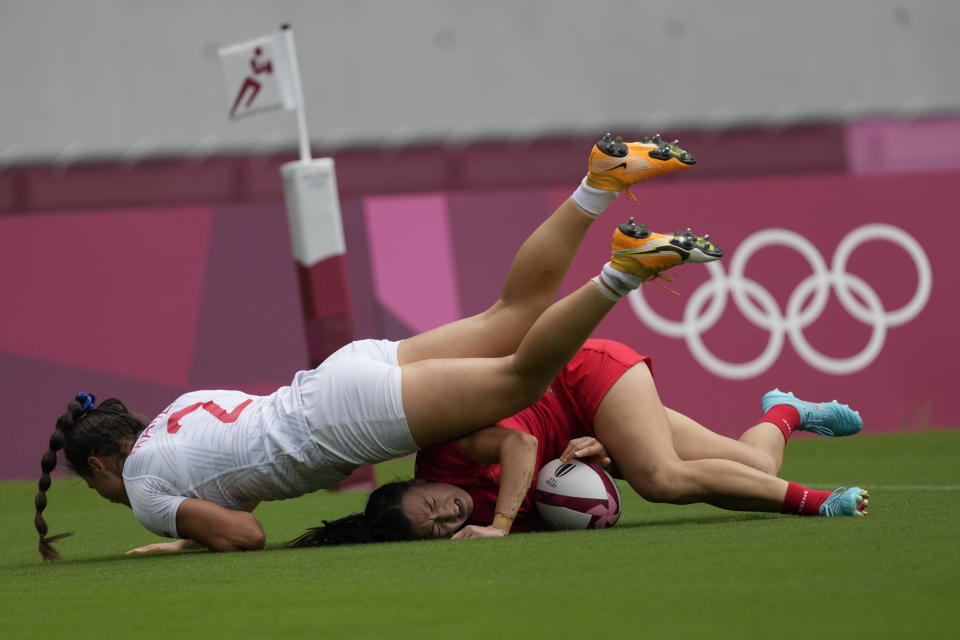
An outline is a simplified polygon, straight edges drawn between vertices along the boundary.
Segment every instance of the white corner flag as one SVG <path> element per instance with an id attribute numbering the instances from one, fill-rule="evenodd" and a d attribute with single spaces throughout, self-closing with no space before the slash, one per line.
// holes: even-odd
<path id="1" fill-rule="evenodd" d="M 283 108 L 291 111 L 298 107 L 289 57 L 283 33 L 279 33 L 220 48 L 218 54 L 221 61 L 226 96 L 228 103 L 228 115 L 231 119 L 268 110 Z"/>
<path id="2" fill-rule="evenodd" d="M 294 258 L 296 262 L 311 366 L 315 366 L 336 350 L 355 339 L 352 305 L 346 266 L 346 248 L 333 158 L 312 158 L 306 123 L 304 98 L 292 29 L 285 23 L 277 33 L 219 49 L 228 103 L 228 114 L 231 119 L 271 109 L 283 108 L 296 111 L 300 152 L 300 160 L 282 164 L 281 173 Z M 335 490 L 373 490 L 377 485 L 373 466 L 363 466 L 336 486 Z"/>

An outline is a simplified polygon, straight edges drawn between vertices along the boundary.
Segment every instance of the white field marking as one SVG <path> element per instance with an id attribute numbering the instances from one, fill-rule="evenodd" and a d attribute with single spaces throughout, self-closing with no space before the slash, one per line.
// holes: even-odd
<path id="1" fill-rule="evenodd" d="M 955 491 L 960 490 L 960 485 L 876 485 L 868 484 L 860 487 L 867 491 L 880 490 L 902 490 L 906 491 L 919 490 L 932 490 Z M 842 483 L 829 485 L 824 483 L 816 483 L 811 486 L 832 487 L 847 486 Z M 858 483 L 849 486 L 860 486 Z"/>

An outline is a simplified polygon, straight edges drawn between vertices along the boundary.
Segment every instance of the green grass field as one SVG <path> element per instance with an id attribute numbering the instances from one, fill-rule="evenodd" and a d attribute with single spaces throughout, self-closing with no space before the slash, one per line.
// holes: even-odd
<path id="1" fill-rule="evenodd" d="M 870 489 L 869 517 L 823 519 L 726 512 L 702 504 L 683 507 L 647 504 L 624 486 L 623 517 L 611 530 L 514 535 L 504 539 L 456 542 L 437 541 L 300 550 L 283 550 L 282 543 L 307 527 L 362 507 L 366 494 L 319 493 L 293 501 L 264 504 L 256 511 L 268 535 L 268 550 L 256 553 L 215 554 L 195 551 L 174 555 L 125 557 L 121 551 L 156 540 L 136 522 L 127 508 L 103 501 L 76 478 L 56 478 L 46 513 L 52 532 L 76 532 L 58 545 L 66 561 L 42 564 L 32 523 L 35 482 L 1 482 L 0 638 L 122 637 L 127 639 L 189 637 L 476 638 L 956 638 L 951 609 L 960 602 L 960 454 L 960 430 L 864 436 L 844 440 L 796 439 L 789 444 L 783 476 L 819 489 L 854 484 Z M 380 466 L 378 476 L 383 482 L 411 473 L 410 459 Z"/>

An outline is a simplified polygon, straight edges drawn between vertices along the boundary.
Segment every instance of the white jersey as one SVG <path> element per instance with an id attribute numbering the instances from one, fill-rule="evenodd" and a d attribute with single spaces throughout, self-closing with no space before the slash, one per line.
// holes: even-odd
<path id="1" fill-rule="evenodd" d="M 161 536 L 177 537 L 176 512 L 186 498 L 200 498 L 237 511 L 253 501 L 286 499 L 335 485 L 358 467 L 410 453 L 417 450 L 403 417 L 395 343 L 383 341 L 362 341 L 345 347 L 315 370 L 298 372 L 290 386 L 283 387 L 269 396 L 254 396 L 238 391 L 215 390 L 190 392 L 180 397 L 151 422 L 132 447 L 123 469 L 124 484 L 135 517 L 149 530 Z"/>

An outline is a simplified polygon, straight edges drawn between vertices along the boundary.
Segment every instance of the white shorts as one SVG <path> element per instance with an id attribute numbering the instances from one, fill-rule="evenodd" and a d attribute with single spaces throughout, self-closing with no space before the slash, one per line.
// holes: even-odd
<path id="1" fill-rule="evenodd" d="M 303 403 L 304 415 L 311 435 L 339 471 L 348 473 L 358 466 L 377 463 L 415 453 L 418 448 L 410 432 L 403 410 L 401 388 L 401 372 L 397 356 L 399 342 L 384 340 L 361 340 L 346 345 L 330 356 L 314 370 L 299 373 L 297 382 Z"/>

